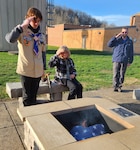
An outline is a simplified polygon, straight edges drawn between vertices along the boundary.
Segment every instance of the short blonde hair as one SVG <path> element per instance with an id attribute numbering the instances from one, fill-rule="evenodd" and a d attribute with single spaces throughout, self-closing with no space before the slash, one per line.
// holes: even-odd
<path id="1" fill-rule="evenodd" d="M 71 53 L 67 46 L 63 46 L 59 47 L 59 48 L 56 52 L 57 55 L 61 55 L 59 54 L 66 52 L 68 53 L 68 57 L 70 57 Z"/>

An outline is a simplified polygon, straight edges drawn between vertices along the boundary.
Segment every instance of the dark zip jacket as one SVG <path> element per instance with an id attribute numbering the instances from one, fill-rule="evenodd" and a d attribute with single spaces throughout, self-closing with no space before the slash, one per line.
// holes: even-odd
<path id="1" fill-rule="evenodd" d="M 107 42 L 108 47 L 113 47 L 113 54 L 112 61 L 114 62 L 127 63 L 131 64 L 133 61 L 133 41 L 127 36 L 126 40 L 123 40 L 122 37 L 118 38 L 114 37 L 111 38 L 108 43 Z"/>

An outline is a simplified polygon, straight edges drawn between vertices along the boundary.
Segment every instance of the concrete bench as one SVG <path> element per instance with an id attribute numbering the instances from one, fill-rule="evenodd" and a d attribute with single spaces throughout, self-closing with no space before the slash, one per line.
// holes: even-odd
<path id="1" fill-rule="evenodd" d="M 46 82 L 40 82 L 38 93 L 39 94 L 47 94 L 47 93 L 51 94 L 52 97 L 53 95 L 53 99 L 54 101 L 61 100 L 62 100 L 62 92 L 67 91 L 68 91 L 68 88 L 65 86 L 52 81 L 51 86 L 51 92 L 49 86 Z M 10 83 L 6 83 L 6 92 L 10 98 L 17 98 L 22 97 L 22 87 L 21 82 L 8 82 Z"/>
<path id="2" fill-rule="evenodd" d="M 133 92 L 133 99 L 140 100 L 140 89 L 134 89 Z"/>

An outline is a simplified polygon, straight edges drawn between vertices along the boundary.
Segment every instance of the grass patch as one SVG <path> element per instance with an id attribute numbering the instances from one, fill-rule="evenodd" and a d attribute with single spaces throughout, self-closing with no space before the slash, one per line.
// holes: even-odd
<path id="1" fill-rule="evenodd" d="M 77 49 L 71 49 L 71 58 L 74 60 L 78 75 L 77 78 L 82 84 L 85 92 L 86 91 L 91 90 L 95 90 L 106 87 L 112 87 L 112 57 L 111 53 L 105 52 L 100 52 L 91 50 Z M 11 55 L 10 56 L 8 52 L 0 52 L 0 99 L 3 100 L 8 99 L 8 96 L 5 91 L 6 82 L 13 82 L 20 81 L 19 75 L 17 74 L 16 73 L 17 59 L 18 55 Z M 134 61 L 132 65 L 128 68 L 126 74 L 125 83 L 126 85 L 139 84 L 140 82 L 140 72 L 139 70 L 140 66 L 139 59 L 140 61 L 140 56 L 136 55 L 135 57 L 134 55 Z M 46 55 L 47 63 L 52 55 L 54 55 L 58 47 L 55 47 L 49 46 Z M 50 78 L 53 79 L 54 77 L 54 68 L 47 68 L 46 72 L 50 72 L 51 73 Z"/>

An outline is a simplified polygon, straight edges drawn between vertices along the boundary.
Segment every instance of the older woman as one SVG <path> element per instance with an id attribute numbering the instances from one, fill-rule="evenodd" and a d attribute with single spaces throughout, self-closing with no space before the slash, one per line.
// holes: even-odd
<path id="1" fill-rule="evenodd" d="M 49 66 L 52 67 L 56 67 L 56 71 L 55 80 L 68 87 L 69 89 L 69 93 L 68 100 L 78 98 L 82 98 L 82 90 L 83 88 L 81 84 L 76 78 L 76 73 L 77 75 L 73 60 L 70 57 L 71 54 L 68 48 L 66 47 L 68 46 L 61 46 L 57 51 L 55 55 L 51 57 L 50 61 L 49 62 Z"/>

